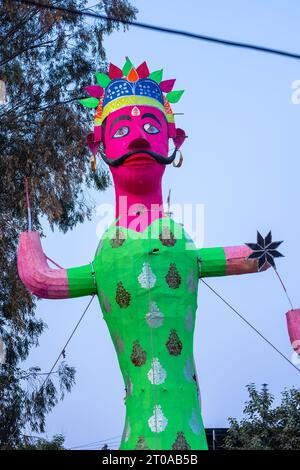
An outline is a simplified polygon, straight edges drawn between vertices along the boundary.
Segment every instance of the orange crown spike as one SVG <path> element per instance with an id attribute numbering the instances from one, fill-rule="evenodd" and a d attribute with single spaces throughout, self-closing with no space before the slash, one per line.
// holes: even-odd
<path id="1" fill-rule="evenodd" d="M 130 82 L 136 82 L 139 78 L 137 71 L 132 67 L 127 77 L 127 80 Z"/>

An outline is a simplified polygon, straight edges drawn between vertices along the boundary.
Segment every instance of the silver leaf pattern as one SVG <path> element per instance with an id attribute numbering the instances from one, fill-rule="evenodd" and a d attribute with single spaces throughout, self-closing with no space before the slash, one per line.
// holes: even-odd
<path id="1" fill-rule="evenodd" d="M 127 421 L 123 434 L 122 439 L 123 441 L 127 442 L 130 436 L 131 432 L 131 427 L 129 421 Z"/>
<path id="2" fill-rule="evenodd" d="M 100 289 L 100 295 L 102 299 L 103 305 L 106 313 L 110 313 L 111 311 L 111 306 L 110 302 L 108 298 L 102 289 L 101 291 Z"/>
<path id="3" fill-rule="evenodd" d="M 194 407 L 192 411 L 192 416 L 189 422 L 189 424 L 194 434 L 199 435 L 201 432 L 201 423 L 196 411 Z"/>
<path id="4" fill-rule="evenodd" d="M 184 369 L 184 374 L 186 378 L 189 382 L 191 382 L 193 381 L 194 369 L 193 364 L 190 357 L 187 357 L 186 363 Z"/>
<path id="5" fill-rule="evenodd" d="M 122 354 L 124 350 L 124 342 L 120 336 L 116 334 L 115 343 L 116 350 L 118 354 Z"/>
<path id="6" fill-rule="evenodd" d="M 168 419 L 164 416 L 161 406 L 162 405 L 155 405 L 153 414 L 150 418 L 149 417 L 148 424 L 152 432 L 159 433 L 164 431 L 168 423 Z"/>
<path id="7" fill-rule="evenodd" d="M 193 320 L 192 307 L 189 305 L 187 313 L 185 320 L 186 329 L 189 331 L 192 331 L 193 329 Z"/>
<path id="8" fill-rule="evenodd" d="M 127 372 L 126 377 L 126 397 L 128 397 L 132 395 L 133 387 L 133 385 L 130 378 L 129 374 Z"/>
<path id="9" fill-rule="evenodd" d="M 167 375 L 166 371 L 161 365 L 158 358 L 154 358 L 152 361 L 152 366 L 147 375 L 149 380 L 152 384 L 157 385 L 164 383 L 166 379 Z"/>
<path id="10" fill-rule="evenodd" d="M 162 312 L 159 309 L 156 303 L 154 302 L 150 302 L 149 312 L 146 315 L 146 320 L 148 324 L 151 328 L 157 328 L 161 326 L 163 322 L 164 316 Z"/>
<path id="11" fill-rule="evenodd" d="M 153 288 L 156 282 L 156 277 L 151 269 L 150 265 L 148 262 L 144 262 L 143 265 L 142 271 L 138 277 L 138 280 L 142 288 Z"/>
<path id="12" fill-rule="evenodd" d="M 191 271 L 187 279 L 187 283 L 186 281 L 188 291 L 192 293 L 194 293 L 196 291 L 197 287 L 197 282 L 195 278 L 194 271 L 195 270 L 191 270 Z"/>

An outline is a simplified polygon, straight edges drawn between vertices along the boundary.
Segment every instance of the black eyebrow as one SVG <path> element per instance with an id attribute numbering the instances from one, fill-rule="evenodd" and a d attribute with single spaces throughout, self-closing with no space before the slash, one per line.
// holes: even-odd
<path id="1" fill-rule="evenodd" d="M 142 119 L 146 118 L 146 117 L 154 119 L 160 126 L 161 128 L 162 126 L 160 121 L 154 114 L 150 113 L 145 113 L 144 115 L 143 113 Z"/>
<path id="2" fill-rule="evenodd" d="M 114 125 L 118 122 L 122 120 L 127 120 L 132 121 L 131 117 L 128 115 L 123 115 L 118 117 L 111 123 L 109 132 L 111 133 L 111 131 Z"/>

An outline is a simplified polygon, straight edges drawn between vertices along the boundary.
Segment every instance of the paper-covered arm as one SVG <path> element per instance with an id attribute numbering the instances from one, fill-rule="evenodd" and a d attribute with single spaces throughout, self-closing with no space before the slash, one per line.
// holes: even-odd
<path id="1" fill-rule="evenodd" d="M 90 295 L 96 292 L 93 274 L 92 264 L 68 269 L 58 268 L 60 269 L 53 269 L 48 266 L 47 259 L 43 251 L 40 239 L 40 236 L 38 232 L 29 231 L 21 233 L 18 251 L 18 270 L 20 278 L 29 291 L 38 297 L 52 299 L 62 299 Z"/>
<path id="2" fill-rule="evenodd" d="M 231 275 L 244 274 L 258 272 L 257 261 L 256 259 L 247 259 L 252 252 L 250 248 L 245 245 L 240 245 L 242 246 L 202 248 L 198 250 L 198 255 L 199 277 L 207 277 Z M 265 265 L 261 270 L 267 269 L 267 265 Z"/>
<path id="3" fill-rule="evenodd" d="M 300 354 L 300 309 L 294 309 L 287 312 L 286 315 L 288 330 L 289 335 L 291 343 L 294 349 L 299 356 Z"/>

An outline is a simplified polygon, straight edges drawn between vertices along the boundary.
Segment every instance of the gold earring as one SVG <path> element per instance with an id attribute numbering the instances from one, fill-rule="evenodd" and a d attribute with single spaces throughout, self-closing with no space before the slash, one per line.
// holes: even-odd
<path id="1" fill-rule="evenodd" d="M 94 154 L 93 154 L 90 160 L 91 169 L 94 173 L 96 171 L 97 165 L 96 158 Z"/>
<path id="2" fill-rule="evenodd" d="M 183 162 L 183 156 L 181 151 L 179 149 L 178 151 L 180 155 L 179 160 L 176 164 L 175 161 L 175 159 L 172 164 L 173 164 L 174 167 L 178 168 L 182 166 Z"/>

